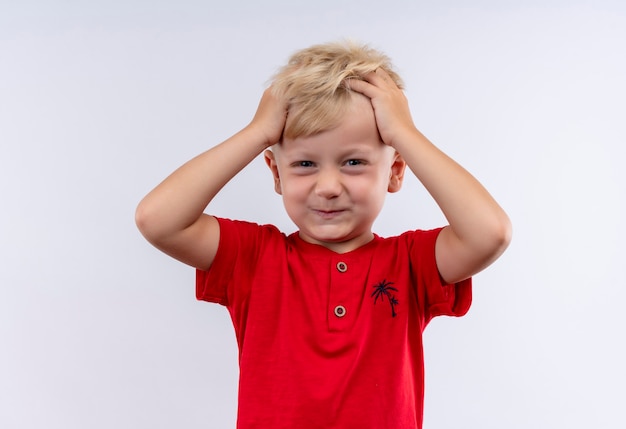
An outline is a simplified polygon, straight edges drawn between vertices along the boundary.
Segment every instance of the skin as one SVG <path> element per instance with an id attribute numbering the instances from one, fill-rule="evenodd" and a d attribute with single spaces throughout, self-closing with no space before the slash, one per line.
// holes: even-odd
<path id="1" fill-rule="evenodd" d="M 141 201 L 136 212 L 136 222 L 143 235 L 155 246 L 178 260 L 201 269 L 209 269 L 216 253 L 220 237 L 218 220 L 202 212 L 224 185 L 259 154 L 265 151 L 266 161 L 274 176 L 276 191 L 282 195 L 288 213 L 301 230 L 302 239 L 339 252 L 351 251 L 372 239 L 371 225 L 381 208 L 385 192 L 396 192 L 401 186 L 405 163 L 426 188 L 442 210 L 449 223 L 437 237 L 436 260 L 441 277 L 448 283 L 458 282 L 479 272 L 500 256 L 511 240 L 511 224 L 506 214 L 486 190 L 474 177 L 425 138 L 413 123 L 406 97 L 383 70 L 379 69 L 360 80 L 352 79 L 348 82 L 352 90 L 362 95 L 353 99 L 352 108 L 338 127 L 311 137 L 286 140 L 271 151 L 265 150 L 280 141 L 287 117 L 287 105 L 266 89 L 253 120 L 237 134 L 186 163 L 162 182 Z M 366 167 L 358 167 L 350 160 L 364 160 Z"/>
<path id="2" fill-rule="evenodd" d="M 352 99 L 349 111 L 342 118 L 338 126 L 315 135 L 284 140 L 271 151 L 265 151 L 265 159 L 273 174 L 276 192 L 282 195 L 287 213 L 298 227 L 300 237 L 308 242 L 324 246 L 338 253 L 349 252 L 373 240 L 372 225 L 382 208 L 387 192 L 397 192 L 400 188 L 406 164 L 395 151 L 381 141 L 376 124 L 372 106 L 368 98 L 355 94 Z"/>

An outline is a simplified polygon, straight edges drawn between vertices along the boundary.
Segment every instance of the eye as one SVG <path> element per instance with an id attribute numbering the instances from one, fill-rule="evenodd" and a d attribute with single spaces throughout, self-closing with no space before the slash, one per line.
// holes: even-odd
<path id="1" fill-rule="evenodd" d="M 295 161 L 290 164 L 291 167 L 294 168 L 308 168 L 315 167 L 315 162 L 306 160 L 301 160 L 303 161 Z"/>
<path id="2" fill-rule="evenodd" d="M 363 163 L 363 161 L 358 159 L 351 159 L 347 161 L 346 160 L 346 165 L 349 166 L 355 166 L 362 165 Z"/>
<path id="3" fill-rule="evenodd" d="M 314 165 L 315 164 L 311 161 L 305 160 L 301 161 L 298 161 L 293 164 L 291 164 L 295 167 L 313 167 Z"/>

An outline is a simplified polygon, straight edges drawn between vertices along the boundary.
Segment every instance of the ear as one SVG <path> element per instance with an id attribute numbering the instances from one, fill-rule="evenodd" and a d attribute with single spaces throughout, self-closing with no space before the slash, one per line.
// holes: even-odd
<path id="1" fill-rule="evenodd" d="M 282 196 L 282 192 L 280 178 L 276 160 L 276 155 L 272 150 L 268 149 L 264 151 L 264 158 L 266 163 L 270 169 L 273 175 L 275 192 Z"/>
<path id="2" fill-rule="evenodd" d="M 401 188 L 403 182 L 406 166 L 406 162 L 399 153 L 395 152 L 393 160 L 391 167 L 389 183 L 388 188 L 388 192 L 393 193 L 398 192 Z"/>

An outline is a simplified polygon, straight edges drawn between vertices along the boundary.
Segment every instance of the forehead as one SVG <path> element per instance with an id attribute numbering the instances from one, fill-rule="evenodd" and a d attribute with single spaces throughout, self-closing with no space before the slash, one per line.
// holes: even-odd
<path id="1" fill-rule="evenodd" d="M 293 138 L 304 135 L 307 136 L 315 134 L 334 127 L 340 122 L 344 114 L 358 105 L 370 107 L 368 103 L 362 103 L 363 99 L 368 100 L 364 96 L 346 88 L 341 88 L 329 96 L 325 95 L 314 95 L 300 99 L 296 98 L 289 103 L 287 119 L 284 130 L 285 137 Z"/>
<path id="2" fill-rule="evenodd" d="M 368 142 L 380 144 L 382 143 L 377 127 L 373 108 L 369 98 L 357 93 L 353 93 L 347 102 L 344 109 L 338 114 L 337 118 L 332 125 L 322 131 L 311 135 L 294 137 L 292 138 L 284 137 L 282 146 L 291 146 L 291 143 L 299 143 L 313 141 L 322 141 L 327 139 L 331 139 L 337 144 L 347 144 L 353 142 Z"/>

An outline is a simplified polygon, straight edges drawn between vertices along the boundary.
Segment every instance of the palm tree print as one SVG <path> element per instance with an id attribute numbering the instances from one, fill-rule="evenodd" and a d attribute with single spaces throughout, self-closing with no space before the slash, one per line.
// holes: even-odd
<path id="1" fill-rule="evenodd" d="M 374 297 L 374 303 L 375 305 L 379 297 L 382 301 L 386 297 L 391 307 L 391 312 L 392 317 L 396 317 L 395 306 L 399 304 L 399 302 L 396 298 L 391 292 L 398 292 L 398 289 L 391 286 L 394 282 L 388 282 L 384 280 L 372 287 L 375 289 L 370 296 Z"/>

